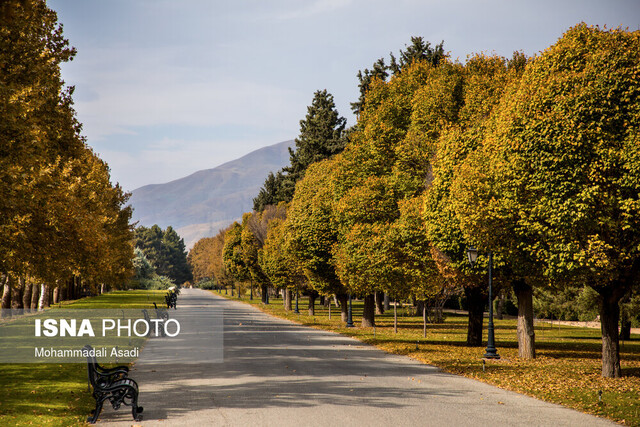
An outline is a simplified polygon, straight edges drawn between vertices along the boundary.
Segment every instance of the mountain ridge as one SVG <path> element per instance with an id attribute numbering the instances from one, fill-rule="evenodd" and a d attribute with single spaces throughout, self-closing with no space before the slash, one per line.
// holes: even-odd
<path id="1" fill-rule="evenodd" d="M 241 218 L 243 213 L 252 211 L 253 199 L 258 193 L 269 172 L 276 172 L 289 163 L 288 148 L 294 146 L 294 140 L 288 140 L 259 149 L 210 169 L 200 170 L 184 177 L 161 184 L 149 184 L 133 190 L 129 203 L 134 209 L 132 220 L 140 225 L 149 226 L 156 224 L 163 228 L 171 226 L 184 238 L 187 248 L 191 248 L 199 238 L 213 236 L 222 228 Z"/>

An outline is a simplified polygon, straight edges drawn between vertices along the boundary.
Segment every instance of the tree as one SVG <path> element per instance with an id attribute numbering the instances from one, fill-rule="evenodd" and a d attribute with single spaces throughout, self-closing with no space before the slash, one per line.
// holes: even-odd
<path id="1" fill-rule="evenodd" d="M 444 52 L 443 46 L 444 42 L 442 42 L 432 48 L 430 42 L 426 41 L 421 37 L 411 37 L 411 45 L 407 46 L 404 51 L 400 50 L 399 60 L 396 60 L 395 56 L 391 53 L 390 54 L 391 59 L 389 67 L 393 74 L 398 74 L 415 62 L 426 62 L 436 66 L 448 56 Z"/>
<path id="2" fill-rule="evenodd" d="M 166 276 L 180 285 L 188 281 L 192 280 L 193 276 L 187 260 L 187 256 L 184 241 L 170 225 L 163 231 L 156 223 L 152 227 L 148 228 L 140 225 L 135 231 L 135 247 L 140 248 L 155 267 L 157 273 L 162 276 Z"/>
<path id="3" fill-rule="evenodd" d="M 301 266 L 287 246 L 286 235 L 285 220 L 281 218 L 274 218 L 269 222 L 267 236 L 263 246 L 259 254 L 259 263 L 263 271 L 268 277 L 271 283 L 277 288 L 300 291 L 302 286 L 305 281 L 305 277 Z"/>
<path id="4" fill-rule="evenodd" d="M 444 65 L 439 68 L 442 72 L 436 83 L 425 87 L 420 104 L 417 126 L 414 131 L 418 138 L 424 138 L 433 153 L 431 160 L 431 182 L 425 194 L 423 215 L 428 236 L 433 245 L 434 259 L 444 275 L 464 288 L 467 299 L 469 318 L 467 345 L 481 345 L 483 316 L 485 300 L 485 279 L 482 273 L 487 263 L 486 256 L 480 260 L 481 269 L 472 269 L 467 260 L 466 253 L 468 246 L 479 242 L 470 239 L 461 226 L 452 185 L 458 174 L 458 168 L 465 158 L 476 150 L 486 130 L 486 122 L 498 104 L 509 81 L 518 77 L 517 73 L 510 73 L 507 59 L 497 56 L 474 55 L 468 59 L 464 67 L 445 72 Z M 497 256 L 495 266 L 501 266 L 502 260 Z M 460 197 L 461 203 L 466 202 Z"/>
<path id="5" fill-rule="evenodd" d="M 275 175 L 270 174 L 261 189 L 259 194 L 254 200 L 254 210 L 259 213 L 269 204 L 276 204 L 280 202 L 288 202 L 292 200 L 296 184 L 304 175 L 305 171 L 310 164 L 333 156 L 344 150 L 345 140 L 343 136 L 346 124 L 346 119 L 340 116 L 335 106 L 333 96 L 325 90 L 316 91 L 311 105 L 307 107 L 307 114 L 304 119 L 300 121 L 300 133 L 296 141 L 296 150 L 289 148 L 290 164 Z"/>
<path id="6" fill-rule="evenodd" d="M 388 82 L 378 79 L 370 85 L 357 126 L 346 149 L 338 159 L 332 182 L 335 215 L 338 229 L 338 242 L 334 250 L 336 268 L 342 282 L 350 291 L 365 296 L 364 326 L 372 326 L 374 322 L 373 293 L 384 290 L 396 298 L 409 296 L 412 286 L 426 288 L 415 279 L 423 278 L 429 263 L 402 248 L 408 241 L 417 237 L 404 227 L 411 223 L 409 209 L 399 209 L 405 200 L 413 199 L 424 191 L 427 169 L 423 162 L 429 163 L 429 159 L 417 145 L 418 138 L 408 139 L 416 106 L 414 100 L 425 86 L 441 71 L 432 64 L 419 59 L 407 66 L 404 72 L 393 75 Z M 401 214 L 408 215 L 401 220 Z"/>
<path id="7" fill-rule="evenodd" d="M 227 271 L 236 281 L 243 282 L 250 279 L 250 272 L 245 262 L 242 245 L 242 225 L 236 221 L 231 226 L 226 233 L 224 241 L 225 241 L 222 256 L 224 266 Z"/>
<path id="8" fill-rule="evenodd" d="M 268 236 L 268 232 L 271 222 L 275 220 L 284 220 L 286 217 L 286 205 L 282 202 L 277 205 L 267 205 L 262 212 L 255 212 L 250 215 L 243 227 L 242 238 L 242 243 L 245 256 L 245 261 L 249 267 L 252 280 L 261 285 L 261 295 L 263 303 L 268 303 L 268 297 L 269 287 L 272 283 L 270 280 L 269 274 L 265 271 L 261 261 L 261 252 L 266 242 Z"/>
<path id="9" fill-rule="evenodd" d="M 224 263 L 223 252 L 224 252 L 225 238 L 232 226 L 227 227 L 227 228 L 220 230 L 218 234 L 213 238 L 211 264 L 213 272 L 217 285 L 225 288 L 233 285 L 233 277 L 227 270 Z"/>
<path id="10" fill-rule="evenodd" d="M 119 186 L 111 184 L 108 167 L 87 146 L 73 108 L 73 87 L 66 87 L 60 76 L 60 64 L 73 58 L 75 51 L 64 37 L 55 12 L 47 8 L 45 1 L 34 0 L 9 1 L 0 4 L 0 133 L 4 136 L 0 150 L 0 276 L 17 276 L 19 284 L 28 276 L 43 283 L 41 300 L 47 302 L 51 285 L 56 284 L 55 296 L 68 283 L 78 283 L 71 278 L 82 274 L 89 285 L 101 289 L 104 284 L 119 285 L 130 275 L 132 254 L 130 221 L 131 209 L 124 206 L 128 197 Z"/>
<path id="11" fill-rule="evenodd" d="M 280 202 L 286 201 L 287 197 L 288 189 L 285 189 L 285 185 L 289 185 L 285 176 L 282 171 L 279 171 L 275 174 L 270 171 L 267 177 L 257 196 L 253 200 L 253 210 L 256 212 L 260 212 L 268 206 L 271 205 L 276 205 Z"/>
<path id="12" fill-rule="evenodd" d="M 285 225 L 287 246 L 300 264 L 307 279 L 312 287 L 322 295 L 335 295 L 341 302 L 342 320 L 346 322 L 346 291 L 337 275 L 333 258 L 333 247 L 337 241 L 337 234 L 332 205 L 332 194 L 330 186 L 332 172 L 336 163 L 335 159 L 319 161 L 311 165 L 306 172 L 304 178 L 297 184 L 295 193 L 288 212 Z"/>
<path id="13" fill-rule="evenodd" d="M 359 81 L 359 88 L 360 96 L 357 102 L 351 103 L 351 109 L 355 115 L 359 115 L 364 108 L 366 99 L 366 95 L 372 82 L 376 80 L 386 81 L 386 80 L 389 75 L 387 66 L 385 65 L 384 58 L 379 58 L 373 65 L 371 70 L 365 68 L 364 71 L 358 71 L 357 77 Z"/>
<path id="14" fill-rule="evenodd" d="M 475 163 L 484 165 L 476 185 L 487 223 L 481 234 L 486 236 L 490 230 L 503 230 L 499 237 L 505 247 L 517 249 L 535 263 L 548 281 L 559 283 L 585 282 L 599 294 L 603 348 L 601 373 L 605 377 L 617 377 L 621 375 L 618 341 L 619 303 L 637 281 L 640 270 L 640 141 L 638 137 L 640 114 L 638 101 L 640 85 L 637 73 L 640 62 L 640 33 L 621 30 L 603 30 L 582 24 L 568 30 L 558 42 L 543 52 L 540 57 L 527 66 L 519 85 L 505 96 L 480 153 L 487 161 Z M 480 218 L 468 213 L 469 222 L 481 227 Z"/>
<path id="15" fill-rule="evenodd" d="M 168 226 L 163 233 L 162 243 L 167 257 L 167 262 L 170 267 L 167 272 L 161 272 L 161 274 L 165 275 L 176 282 L 178 284 L 182 284 L 193 279 L 193 276 L 187 260 L 187 253 L 184 241 L 171 226 Z"/>
<path id="16" fill-rule="evenodd" d="M 204 281 L 213 280 L 215 276 L 213 267 L 214 247 L 215 237 L 209 237 L 198 240 L 188 254 L 187 259 L 193 275 L 194 282 L 198 283 Z"/>

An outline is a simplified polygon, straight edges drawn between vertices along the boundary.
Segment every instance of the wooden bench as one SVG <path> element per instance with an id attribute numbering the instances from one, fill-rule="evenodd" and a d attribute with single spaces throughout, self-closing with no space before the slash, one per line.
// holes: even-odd
<path id="1" fill-rule="evenodd" d="M 122 404 L 132 407 L 132 414 L 135 421 L 140 421 L 142 418 L 143 407 L 137 405 L 138 399 L 138 385 L 134 380 L 128 377 L 129 368 L 126 366 L 120 366 L 113 368 L 104 368 L 98 364 L 91 346 L 87 345 L 83 348 L 87 351 L 88 375 L 89 381 L 93 389 L 93 396 L 96 401 L 96 406 L 86 421 L 92 424 L 96 422 L 101 412 L 104 403 L 107 399 L 115 410 L 119 409 Z"/>

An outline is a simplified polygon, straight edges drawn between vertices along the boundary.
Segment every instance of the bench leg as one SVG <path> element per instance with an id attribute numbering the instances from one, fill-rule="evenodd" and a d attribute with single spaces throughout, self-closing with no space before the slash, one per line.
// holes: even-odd
<path id="1" fill-rule="evenodd" d="M 132 402 L 132 414 L 134 421 L 141 421 L 143 417 L 143 415 L 142 417 L 143 407 L 137 405 L 137 394 L 136 394 Z"/>
<path id="2" fill-rule="evenodd" d="M 103 401 L 99 400 L 96 403 L 96 407 L 95 409 L 91 411 L 91 416 L 88 417 L 87 422 L 91 424 L 95 424 L 97 421 L 102 409 L 103 403 Z"/>

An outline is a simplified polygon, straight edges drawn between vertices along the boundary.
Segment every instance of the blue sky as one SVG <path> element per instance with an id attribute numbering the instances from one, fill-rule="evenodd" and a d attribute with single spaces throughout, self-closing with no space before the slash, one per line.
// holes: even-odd
<path id="1" fill-rule="evenodd" d="M 471 53 L 486 52 L 510 56 L 516 49 L 532 56 L 554 43 L 566 29 L 578 23 L 640 30 L 640 1 L 634 0 L 506 0 L 502 1 L 480 0 L 272 0 L 48 0 L 48 6 L 57 12 L 69 42 L 79 50 L 75 60 L 63 66 L 63 77 L 68 85 L 75 85 L 76 110 L 89 144 L 111 167 L 113 180 L 129 191 L 147 184 L 168 182 L 199 170 L 211 168 L 264 146 L 295 138 L 315 91 L 325 89 L 334 95 L 339 112 L 354 124 L 349 104 L 358 98 L 357 71 L 403 48 L 414 35 L 436 44 L 444 40 L 445 51 L 462 61 Z"/>

